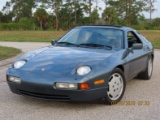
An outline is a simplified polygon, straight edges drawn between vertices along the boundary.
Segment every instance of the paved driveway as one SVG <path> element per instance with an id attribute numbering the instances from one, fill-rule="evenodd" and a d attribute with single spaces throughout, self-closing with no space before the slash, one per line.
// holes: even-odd
<path id="1" fill-rule="evenodd" d="M 135 79 L 127 83 L 126 91 L 123 98 L 121 103 L 125 103 L 125 105 L 118 105 L 110 106 L 98 103 L 76 103 L 58 102 L 41 100 L 33 98 L 25 97 L 17 95 L 11 93 L 5 79 L 5 73 L 7 69 L 7 66 L 1 67 L 0 70 L 0 120 L 119 120 L 160 120 L 160 76 L 159 78 L 160 72 L 160 50 L 155 50 L 154 72 L 151 80 L 147 81 Z M 50 45 L 50 43 L 23 43 L 13 42 L 15 43 L 9 42 L 0 42 L 0 45 L 16 47 L 22 49 L 24 53 L 37 48 Z M 134 101 L 136 105 L 130 105 L 126 104 L 130 101 Z"/>

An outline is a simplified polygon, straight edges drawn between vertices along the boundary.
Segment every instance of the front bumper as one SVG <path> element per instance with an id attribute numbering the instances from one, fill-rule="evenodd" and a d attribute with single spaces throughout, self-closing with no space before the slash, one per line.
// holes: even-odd
<path id="1" fill-rule="evenodd" d="M 21 83 L 16 83 L 9 81 L 7 81 L 11 91 L 16 94 L 28 96 L 45 99 L 60 101 L 73 101 L 77 102 L 84 101 L 91 101 L 100 99 L 105 97 L 107 93 L 106 94 L 107 89 L 106 85 L 95 87 L 93 87 L 92 81 L 93 83 L 94 79 L 90 80 L 88 78 L 87 79 L 88 83 L 90 81 L 90 89 L 82 90 L 61 90 L 54 88 L 53 84 L 56 82 L 60 82 L 57 80 L 61 80 L 61 82 L 70 82 L 72 78 L 73 82 L 78 83 L 80 83 L 81 80 L 77 78 L 76 81 L 74 77 L 55 76 L 46 74 L 36 74 L 32 72 L 17 71 L 17 70 L 10 69 L 7 71 L 7 75 L 12 76 L 16 76 L 22 79 Z M 103 75 L 102 77 L 104 77 Z M 95 79 L 97 79 L 96 77 Z"/>
<path id="2" fill-rule="evenodd" d="M 43 86 L 35 85 L 27 85 L 23 86 L 19 84 L 17 84 L 9 81 L 7 82 L 9 86 L 11 91 L 16 94 L 28 96 L 44 99 L 60 101 L 78 101 L 76 102 L 85 101 L 90 101 L 97 100 L 101 98 L 105 97 L 107 89 L 108 88 L 87 89 L 89 90 L 59 90 L 55 89 L 52 87 L 44 85 Z"/>

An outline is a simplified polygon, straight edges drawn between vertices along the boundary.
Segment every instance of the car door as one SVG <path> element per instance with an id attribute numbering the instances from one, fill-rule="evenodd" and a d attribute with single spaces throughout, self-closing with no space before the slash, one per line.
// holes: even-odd
<path id="1" fill-rule="evenodd" d="M 135 43 L 139 43 L 143 44 L 143 43 L 136 33 L 137 32 L 132 31 L 128 31 L 127 34 L 127 39 L 128 47 L 131 51 L 129 55 L 128 55 L 126 59 L 128 60 L 129 64 L 129 78 L 133 78 L 134 77 L 143 70 L 145 69 L 147 61 L 147 55 L 145 55 L 145 52 L 143 48 L 142 49 L 138 49 L 132 50 L 132 45 Z"/>

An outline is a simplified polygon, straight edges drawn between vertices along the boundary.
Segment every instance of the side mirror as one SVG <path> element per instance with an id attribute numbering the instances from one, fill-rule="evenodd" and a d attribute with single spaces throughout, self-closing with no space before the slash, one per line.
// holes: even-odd
<path id="1" fill-rule="evenodd" d="M 123 54 L 122 59 L 125 59 L 129 54 L 130 53 L 134 53 L 133 49 L 134 50 L 141 49 L 143 48 L 143 44 L 141 43 L 134 43 L 131 48 L 126 49 L 124 53 Z"/>
<path id="2" fill-rule="evenodd" d="M 54 45 L 56 44 L 57 40 L 53 40 L 55 39 L 51 40 L 51 44 Z"/>
<path id="3" fill-rule="evenodd" d="M 132 46 L 133 51 L 134 50 L 138 49 L 142 49 L 143 48 L 143 44 L 141 43 L 134 43 Z"/>

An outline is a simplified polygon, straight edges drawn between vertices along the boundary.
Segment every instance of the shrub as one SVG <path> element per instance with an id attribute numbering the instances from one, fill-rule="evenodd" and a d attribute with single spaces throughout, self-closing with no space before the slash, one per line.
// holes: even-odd
<path id="1" fill-rule="evenodd" d="M 21 27 L 20 24 L 14 23 L 3 23 L 1 24 L 0 25 L 0 30 L 20 30 Z"/>

